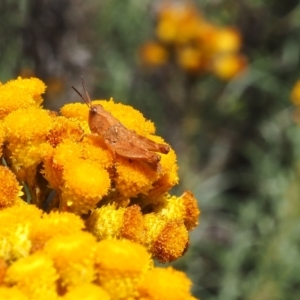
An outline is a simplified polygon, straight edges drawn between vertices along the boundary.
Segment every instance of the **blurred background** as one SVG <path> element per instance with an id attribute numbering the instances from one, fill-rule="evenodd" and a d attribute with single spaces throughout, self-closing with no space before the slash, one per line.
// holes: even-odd
<path id="1" fill-rule="evenodd" d="M 196 195 L 202 212 L 198 228 L 192 232 L 190 247 L 185 256 L 172 264 L 187 273 L 193 282 L 193 295 L 203 300 L 268 299 L 300 299 L 300 129 L 300 84 L 295 85 L 300 76 L 300 1 L 260 0 L 169 1 L 133 0 L 123 1 L 107 0 L 1 0 L 0 5 L 0 81 L 4 82 L 17 76 L 41 78 L 48 86 L 45 101 L 45 108 L 57 110 L 65 103 L 80 101 L 70 86 L 80 87 L 80 77 L 84 76 L 87 87 L 93 99 L 106 99 L 113 97 L 115 101 L 131 105 L 142 112 L 145 117 L 155 122 L 158 132 L 177 152 L 181 183 L 172 193 L 179 194 L 188 189 Z"/>

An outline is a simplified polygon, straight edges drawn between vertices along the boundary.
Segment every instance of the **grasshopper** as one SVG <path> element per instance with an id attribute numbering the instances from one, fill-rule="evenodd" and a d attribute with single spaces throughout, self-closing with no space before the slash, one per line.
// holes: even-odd
<path id="1" fill-rule="evenodd" d="M 156 171 L 160 170 L 160 163 L 161 156 L 155 152 L 166 154 L 170 151 L 169 145 L 157 143 L 127 128 L 116 118 L 109 112 L 104 109 L 101 104 L 93 105 L 85 86 L 83 78 L 81 78 L 85 97 L 73 86 L 72 87 L 87 105 L 89 109 L 89 114 L 88 121 L 89 127 L 92 133 L 100 137 L 104 142 L 115 160 L 116 155 L 132 160 L 136 160 L 149 163 Z"/>

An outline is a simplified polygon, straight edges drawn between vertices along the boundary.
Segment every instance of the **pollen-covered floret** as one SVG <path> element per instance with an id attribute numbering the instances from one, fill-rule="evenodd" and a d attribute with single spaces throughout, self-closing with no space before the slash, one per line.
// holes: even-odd
<path id="1" fill-rule="evenodd" d="M 22 188 L 19 184 L 16 178 L 15 174 L 12 173 L 9 169 L 9 168 L 2 166 L 0 166 L 0 179 L 1 177 L 0 184 L 0 210 L 6 207 L 12 206 L 12 205 L 16 203 L 19 198 L 19 197 L 23 195 Z"/>
<path id="2" fill-rule="evenodd" d="M 142 280 L 152 265 L 150 257 L 145 248 L 138 244 L 136 244 L 127 240 L 104 240 L 99 242 L 96 249 L 97 254 L 95 260 L 97 278 L 96 282 L 106 290 L 110 295 L 112 299 L 129 299 L 133 298 L 137 284 Z"/>
<path id="3" fill-rule="evenodd" d="M 176 300 L 183 299 L 190 300 L 195 299 L 190 295 L 191 282 L 184 273 L 177 271 L 170 267 L 168 268 L 155 268 L 149 271 L 146 275 L 144 279 L 139 285 L 138 289 L 139 295 L 139 299 L 151 300 L 158 299 L 165 299 Z"/>
<path id="4" fill-rule="evenodd" d="M 90 233 L 78 231 L 74 231 L 74 234 L 63 235 L 54 237 L 47 242 L 44 248 L 44 252 L 53 260 L 56 269 L 59 275 L 61 285 L 68 288 L 87 283 L 92 283 L 95 278 L 95 274 L 94 263 L 96 251 L 96 240 Z"/>
<path id="5" fill-rule="evenodd" d="M 37 78 L 23 79 L 19 76 L 16 80 L 12 80 L 0 86 L 0 119 L 2 119 L 10 113 L 21 108 L 35 107 L 39 107 L 42 102 L 41 94 L 43 94 L 45 90 L 45 85 L 42 81 Z"/>
<path id="6" fill-rule="evenodd" d="M 21 258 L 10 266 L 7 271 L 4 282 L 9 286 L 14 286 L 24 293 L 30 299 L 49 299 L 52 297 L 55 299 L 57 295 L 56 288 L 56 280 L 58 279 L 58 275 L 53 263 L 52 259 L 48 256 L 42 253 L 37 253 L 31 255 L 27 257 Z"/>

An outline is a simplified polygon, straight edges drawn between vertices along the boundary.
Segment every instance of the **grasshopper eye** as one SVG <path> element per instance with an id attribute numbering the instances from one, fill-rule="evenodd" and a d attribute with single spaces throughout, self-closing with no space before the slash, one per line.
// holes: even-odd
<path id="1" fill-rule="evenodd" d="M 94 114 L 98 113 L 97 112 L 97 107 L 95 106 L 91 106 L 90 108 L 90 112 Z"/>

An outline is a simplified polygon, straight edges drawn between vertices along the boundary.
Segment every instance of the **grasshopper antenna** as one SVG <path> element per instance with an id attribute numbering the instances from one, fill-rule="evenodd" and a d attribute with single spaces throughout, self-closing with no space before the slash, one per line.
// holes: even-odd
<path id="1" fill-rule="evenodd" d="M 86 98 L 84 97 L 83 96 L 74 86 L 71 86 L 75 91 L 87 105 L 90 109 L 91 105 L 91 100 L 87 91 L 85 87 L 84 81 L 82 76 L 81 78 L 82 84 L 85 94 Z"/>
<path id="2" fill-rule="evenodd" d="M 82 85 L 84 90 L 87 102 L 87 104 L 88 102 L 90 106 L 91 104 L 91 100 L 89 95 L 85 87 L 84 79 L 82 75 L 81 77 Z"/>

